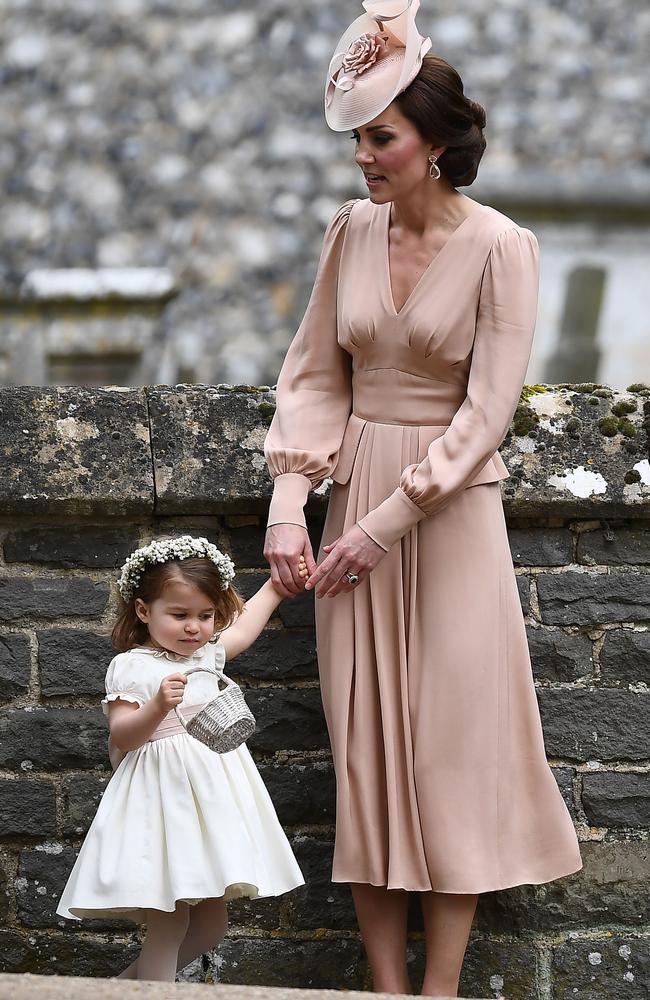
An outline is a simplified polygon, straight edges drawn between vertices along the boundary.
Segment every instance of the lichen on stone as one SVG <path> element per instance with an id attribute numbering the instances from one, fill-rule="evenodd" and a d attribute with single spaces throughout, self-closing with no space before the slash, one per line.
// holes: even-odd
<path id="1" fill-rule="evenodd" d="M 619 420 L 614 416 L 608 416 L 601 418 L 598 422 L 598 427 L 602 434 L 607 437 L 614 437 L 618 433 L 619 427 Z"/>
<path id="2" fill-rule="evenodd" d="M 636 400 L 629 399 L 622 399 L 612 405 L 611 410 L 612 413 L 619 417 L 623 417 L 627 414 L 636 412 L 637 408 Z"/>
<path id="3" fill-rule="evenodd" d="M 624 478 L 624 482 L 627 484 L 631 484 L 636 483 L 641 481 L 641 476 L 639 472 L 635 469 L 630 469 L 625 473 Z"/>

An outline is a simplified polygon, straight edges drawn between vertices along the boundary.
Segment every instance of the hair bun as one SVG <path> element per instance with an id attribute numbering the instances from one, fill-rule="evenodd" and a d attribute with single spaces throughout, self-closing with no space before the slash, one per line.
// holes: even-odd
<path id="1" fill-rule="evenodd" d="M 470 100 L 470 109 L 475 125 L 482 130 L 486 124 L 486 116 L 485 109 L 478 103 Z"/>

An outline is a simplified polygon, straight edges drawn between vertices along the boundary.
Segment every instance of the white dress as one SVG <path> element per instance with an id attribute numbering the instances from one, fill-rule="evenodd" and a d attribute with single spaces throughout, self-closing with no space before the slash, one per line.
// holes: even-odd
<path id="1" fill-rule="evenodd" d="M 252 898 L 279 895 L 305 883 L 302 874 L 278 820 L 268 792 L 245 745 L 223 755 L 214 752 L 185 732 L 149 741 L 124 756 L 108 785 L 60 899 L 56 914 L 68 918 L 124 916 L 143 923 L 147 908 L 173 912 L 177 900 L 193 904 L 207 898 L 248 896 Z M 103 711 L 108 714 L 108 702 L 118 698 L 142 705 L 154 696 L 164 676 L 198 665 L 223 667 L 226 654 L 222 643 L 208 644 L 187 657 L 140 648 L 116 655 L 108 667 Z M 217 686 L 216 676 L 201 672 L 188 677 L 183 705 L 202 705 L 214 697 Z"/>

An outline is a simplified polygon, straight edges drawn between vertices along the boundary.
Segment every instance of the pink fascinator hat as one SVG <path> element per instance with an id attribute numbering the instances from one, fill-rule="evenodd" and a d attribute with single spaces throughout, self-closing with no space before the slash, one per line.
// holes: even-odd
<path id="1" fill-rule="evenodd" d="M 415 17 L 421 0 L 365 0 L 362 6 L 366 12 L 352 23 L 340 39 L 329 65 L 325 96 L 325 117 L 330 128 L 336 131 L 343 131 L 360 127 L 374 119 L 411 83 L 419 71 L 424 57 L 431 47 L 431 39 L 421 37 L 415 24 Z"/>

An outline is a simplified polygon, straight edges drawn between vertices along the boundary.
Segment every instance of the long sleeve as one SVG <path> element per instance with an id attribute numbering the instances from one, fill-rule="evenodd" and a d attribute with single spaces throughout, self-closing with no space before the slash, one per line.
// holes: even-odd
<path id="1" fill-rule="evenodd" d="M 337 343 L 337 293 L 339 261 L 347 224 L 354 201 L 349 201 L 339 209 L 326 230 L 316 278 L 304 317 L 285 358 L 278 380 L 276 398 L 276 411 L 265 440 L 264 451 L 269 470 L 274 480 L 274 491 L 269 511 L 268 525 L 284 522 L 305 526 L 303 508 L 310 490 L 318 486 L 334 468 L 351 408 L 351 357 Z"/>
<path id="2" fill-rule="evenodd" d="M 440 511 L 469 484 L 501 444 L 510 426 L 522 389 L 531 351 L 536 317 L 538 286 L 538 245 L 535 236 L 528 230 L 514 227 L 506 230 L 493 242 L 483 277 L 466 396 L 443 435 L 432 442 L 424 460 L 403 470 L 399 486 L 389 497 L 358 522 L 364 531 L 386 550 L 422 519 Z"/>

